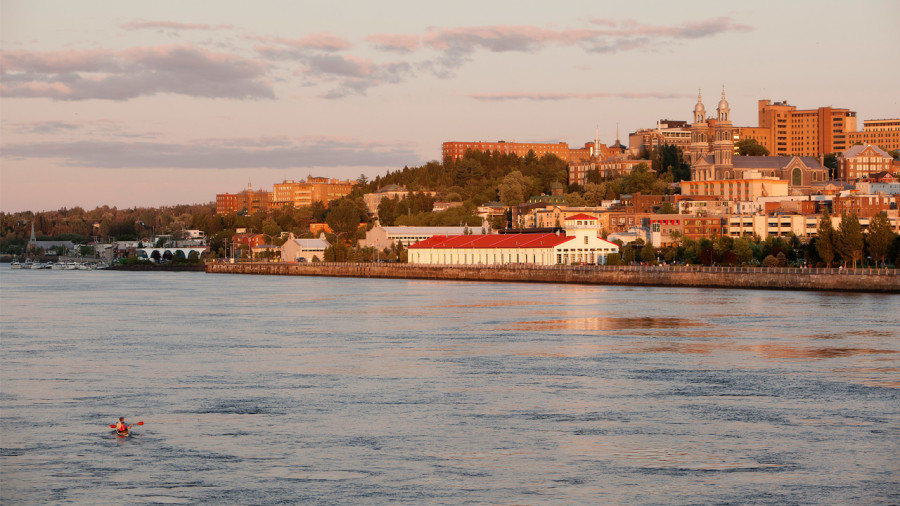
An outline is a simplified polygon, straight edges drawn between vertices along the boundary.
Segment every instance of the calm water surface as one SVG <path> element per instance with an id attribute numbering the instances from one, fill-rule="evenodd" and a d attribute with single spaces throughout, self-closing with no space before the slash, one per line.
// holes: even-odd
<path id="1" fill-rule="evenodd" d="M 14 271 L 5 266 L 0 276 L 2 350 L 0 488 L 3 503 L 77 503 L 380 504 L 389 502 L 507 504 L 660 503 L 900 503 L 900 297 L 892 295 L 582 286 L 157 273 Z M 146 423 L 129 439 L 115 438 L 107 427 L 120 416 Z"/>

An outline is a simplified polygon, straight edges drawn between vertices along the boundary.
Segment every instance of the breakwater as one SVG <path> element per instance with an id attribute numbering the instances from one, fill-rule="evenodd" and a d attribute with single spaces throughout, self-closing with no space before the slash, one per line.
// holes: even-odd
<path id="1" fill-rule="evenodd" d="M 548 266 L 512 265 L 498 266 L 424 265 L 369 263 L 207 263 L 206 273 L 349 277 L 473 281 L 555 283 L 606 285 L 661 286 L 795 290 L 840 291 L 886 293 L 900 293 L 900 276 L 895 269 L 804 269 L 798 268 L 667 266 Z"/>

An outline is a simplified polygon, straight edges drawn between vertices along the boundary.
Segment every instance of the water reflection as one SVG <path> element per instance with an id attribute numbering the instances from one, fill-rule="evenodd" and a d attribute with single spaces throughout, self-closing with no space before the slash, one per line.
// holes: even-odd
<path id="1" fill-rule="evenodd" d="M 515 330 L 531 330 L 542 331 L 565 330 L 590 331 L 607 331 L 653 329 L 673 329 L 705 326 L 706 324 L 700 321 L 681 318 L 665 317 L 586 317 L 584 318 L 559 319 L 520 322 L 510 327 Z"/>

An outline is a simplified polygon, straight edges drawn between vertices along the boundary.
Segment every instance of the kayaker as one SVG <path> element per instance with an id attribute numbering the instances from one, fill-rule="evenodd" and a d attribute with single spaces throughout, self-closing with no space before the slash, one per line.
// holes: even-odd
<path id="1" fill-rule="evenodd" d="M 127 432 L 130 430 L 131 426 L 127 426 L 124 421 L 124 417 L 120 417 L 119 420 L 116 425 L 116 431 L 119 432 Z"/>

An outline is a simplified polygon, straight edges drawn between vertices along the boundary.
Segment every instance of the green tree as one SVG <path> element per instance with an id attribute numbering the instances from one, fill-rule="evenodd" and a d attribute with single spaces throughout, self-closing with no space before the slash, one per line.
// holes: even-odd
<path id="1" fill-rule="evenodd" d="M 733 247 L 732 251 L 735 255 L 741 264 L 748 264 L 753 257 L 753 253 L 748 240 L 744 238 L 735 238 L 733 242 Z"/>
<path id="2" fill-rule="evenodd" d="M 737 149 L 740 156 L 769 156 L 769 150 L 765 147 L 761 145 L 754 139 L 743 139 L 735 143 L 735 148 Z"/>
<path id="3" fill-rule="evenodd" d="M 894 241 L 895 237 L 885 212 L 880 212 L 871 220 L 866 237 L 866 244 L 868 245 L 869 253 L 876 262 L 880 261 L 883 266 L 887 256 Z"/>
<path id="4" fill-rule="evenodd" d="M 678 210 L 676 206 L 670 202 L 663 202 L 655 212 L 658 214 L 678 214 Z"/>
<path id="5" fill-rule="evenodd" d="M 859 221 L 857 216 L 854 212 L 849 214 L 843 213 L 837 236 L 837 248 L 842 257 L 846 268 L 848 261 L 852 261 L 853 268 L 856 268 L 858 261 L 862 258 L 864 246 L 864 239 Z"/>
<path id="6" fill-rule="evenodd" d="M 336 206 L 328 212 L 325 221 L 337 236 L 346 240 L 352 240 L 358 229 L 361 221 L 358 208 L 352 200 L 343 199 L 338 202 Z"/>
<path id="7" fill-rule="evenodd" d="M 820 218 L 817 230 L 817 238 L 815 243 L 816 251 L 824 263 L 826 267 L 830 267 L 835 257 L 835 248 L 836 236 L 831 217 L 826 209 Z"/>
<path id="8" fill-rule="evenodd" d="M 657 258 L 657 252 L 655 247 L 650 243 L 648 243 L 642 247 L 641 252 L 641 259 L 642 261 L 652 265 L 656 265 L 658 263 Z"/>
<path id="9" fill-rule="evenodd" d="M 520 171 L 513 171 L 506 175 L 503 179 L 499 187 L 499 194 L 500 202 L 508 206 L 514 206 L 523 203 L 525 199 L 526 188 L 527 184 L 523 175 Z M 533 151 L 529 151 L 529 154 L 533 155 Z"/>

